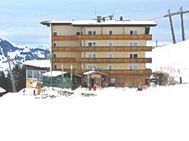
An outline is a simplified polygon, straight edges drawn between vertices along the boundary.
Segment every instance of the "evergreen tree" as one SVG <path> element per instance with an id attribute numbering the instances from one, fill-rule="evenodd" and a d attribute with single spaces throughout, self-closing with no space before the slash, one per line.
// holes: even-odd
<path id="1" fill-rule="evenodd" d="M 12 92 L 12 85 L 11 80 L 9 72 L 8 75 L 6 79 L 6 84 L 7 82 L 6 88 L 7 86 L 6 90 L 9 92 Z"/>
<path id="2" fill-rule="evenodd" d="M 0 87 L 1 87 L 7 90 L 7 86 L 8 88 L 7 83 L 7 79 L 5 77 L 4 72 L 0 72 Z"/>
<path id="3" fill-rule="evenodd" d="M 18 65 L 16 65 L 13 70 L 14 81 L 17 92 L 18 91 L 24 88 L 25 88 L 26 84 L 25 67 L 24 69 L 22 66 L 22 68 Z"/>

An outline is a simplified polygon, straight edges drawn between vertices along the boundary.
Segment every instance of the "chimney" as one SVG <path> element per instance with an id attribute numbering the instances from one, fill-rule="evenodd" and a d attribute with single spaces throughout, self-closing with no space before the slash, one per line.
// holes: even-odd
<path id="1" fill-rule="evenodd" d="M 97 22 L 101 22 L 101 16 L 97 16 Z"/>
<path id="2" fill-rule="evenodd" d="M 123 16 L 120 16 L 120 21 L 123 21 Z"/>

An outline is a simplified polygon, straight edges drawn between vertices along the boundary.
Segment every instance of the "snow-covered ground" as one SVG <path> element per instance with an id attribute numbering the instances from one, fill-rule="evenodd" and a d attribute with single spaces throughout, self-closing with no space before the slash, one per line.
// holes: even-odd
<path id="1" fill-rule="evenodd" d="M 152 57 L 152 63 L 147 66 L 147 67 L 152 68 L 153 71 L 161 71 L 166 72 L 173 76 L 178 80 L 180 76 L 183 78 L 183 82 L 185 82 L 189 83 L 189 64 L 187 60 L 189 60 L 189 54 L 188 56 L 189 48 L 189 40 L 185 40 L 187 41 L 180 42 L 176 44 L 172 44 L 165 46 L 153 49 L 153 51 L 146 54 L 150 57 Z"/>
<path id="2" fill-rule="evenodd" d="M 88 90 L 79 88 L 69 97 L 62 96 L 57 98 L 35 99 L 34 96 L 24 96 L 16 94 L 10 94 L 6 95 L 0 99 L 0 140 L 5 141 L 11 141 L 15 140 L 24 141 L 81 141 L 97 141 L 101 140 L 108 141 L 157 141 L 189 141 L 189 116 L 188 112 L 189 102 L 189 96 L 188 92 L 189 88 L 189 83 L 180 85 L 165 87 L 152 87 L 142 91 L 136 91 L 136 89 L 122 88 L 112 88 L 98 89 L 94 92 L 92 91 L 89 93 L 94 93 L 98 96 L 84 97 L 79 94 L 84 92 L 88 93 Z"/>
<path id="3" fill-rule="evenodd" d="M 0 93 L 5 93 L 7 91 L 5 90 L 4 89 L 0 87 Z"/>
<path id="4" fill-rule="evenodd" d="M 0 140 L 5 141 L 81 141 L 152 141 L 189 141 L 189 114 L 188 110 L 189 106 L 189 84 L 183 84 L 181 85 L 169 86 L 165 87 L 161 86 L 151 87 L 142 91 L 136 91 L 136 89 L 122 88 L 113 88 L 97 89 L 97 91 L 89 91 L 84 88 L 79 88 L 72 93 L 71 96 L 57 96 L 60 94 L 60 90 L 51 90 L 47 89 L 44 93 L 49 93 L 59 97 L 52 98 L 48 97 L 44 99 L 37 96 L 24 96 L 21 94 L 8 94 L 0 98 Z M 165 71 L 176 77 L 180 75 L 182 76 L 184 81 L 188 83 L 189 70 L 188 59 L 188 51 L 189 41 L 185 41 L 174 45 L 154 49 L 152 53 L 150 53 L 153 57 L 153 63 L 150 67 L 155 71 Z M 95 95 L 87 97 L 82 95 L 82 93 Z"/>

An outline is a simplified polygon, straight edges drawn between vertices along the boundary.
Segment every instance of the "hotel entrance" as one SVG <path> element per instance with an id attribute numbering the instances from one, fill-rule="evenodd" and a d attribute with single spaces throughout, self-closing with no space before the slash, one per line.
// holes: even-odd
<path id="1" fill-rule="evenodd" d="M 84 77 L 83 81 L 88 84 L 86 85 L 89 87 L 94 87 L 94 86 L 98 87 L 102 87 L 103 82 L 104 84 L 105 78 L 105 77 L 108 75 L 102 72 L 96 71 L 89 71 L 84 73 Z"/>

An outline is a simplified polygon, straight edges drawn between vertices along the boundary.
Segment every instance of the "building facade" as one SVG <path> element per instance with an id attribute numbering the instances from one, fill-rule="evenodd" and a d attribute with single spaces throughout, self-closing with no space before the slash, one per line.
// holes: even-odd
<path id="1" fill-rule="evenodd" d="M 53 70 L 61 70 L 62 68 L 66 71 L 70 71 L 71 64 L 73 68 L 73 73 L 78 74 L 82 74 L 87 71 L 94 70 L 106 74 L 105 82 L 112 85 L 119 86 L 132 86 L 145 85 L 147 78 L 151 75 L 151 70 L 146 68 L 146 63 L 152 63 L 152 58 L 146 58 L 144 54 L 148 51 L 152 51 L 152 47 L 146 45 L 148 40 L 152 40 L 152 35 L 149 34 L 151 26 L 156 26 L 156 23 L 153 21 L 125 21 L 122 19 L 117 21 L 112 19 L 108 20 L 97 18 L 97 20 L 83 21 L 49 21 L 41 22 L 41 24 L 49 26 L 51 30 L 51 56 L 52 66 Z"/>
<path id="2" fill-rule="evenodd" d="M 26 68 L 26 88 L 31 88 L 35 86 L 33 84 L 36 82 L 42 82 L 43 78 L 43 75 L 42 74 L 50 70 L 50 60 L 27 60 L 29 61 L 25 61 L 23 64 Z"/>

